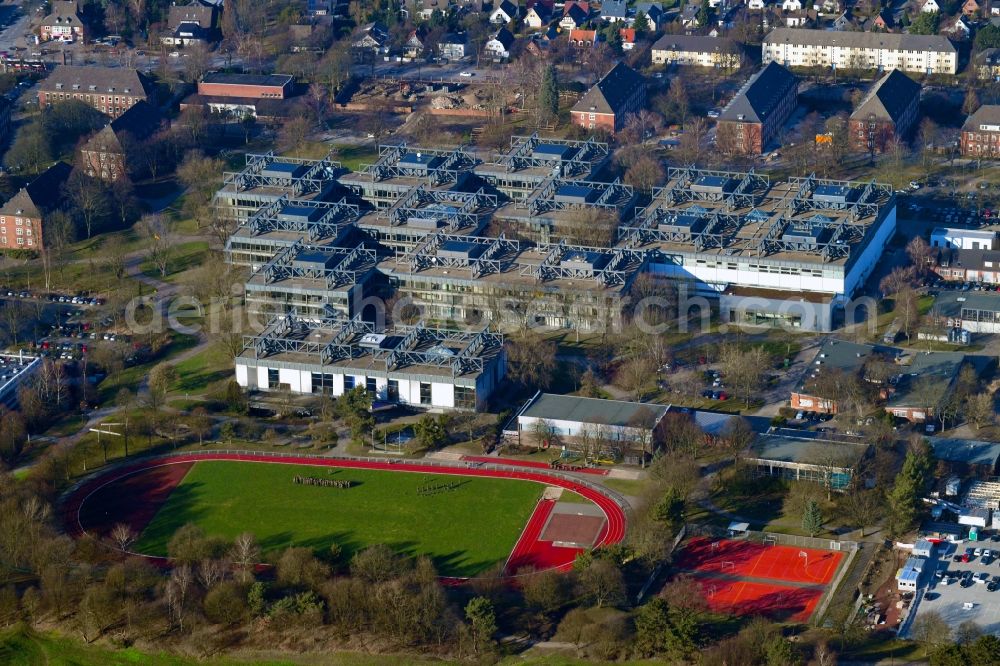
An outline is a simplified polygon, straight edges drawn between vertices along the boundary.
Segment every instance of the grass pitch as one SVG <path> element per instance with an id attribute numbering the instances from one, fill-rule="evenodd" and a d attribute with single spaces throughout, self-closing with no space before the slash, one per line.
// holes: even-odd
<path id="1" fill-rule="evenodd" d="M 471 576 L 507 559 L 539 498 L 544 487 L 529 481 L 279 464 L 208 461 L 196 463 L 143 532 L 134 550 L 151 555 L 167 555 L 167 543 L 175 530 L 188 523 L 197 524 L 209 535 L 231 539 L 246 531 L 255 534 L 266 554 L 292 546 L 306 546 L 322 552 L 335 542 L 348 554 L 380 542 L 406 554 L 431 556 L 442 575 Z M 292 482 L 294 476 L 350 480 L 356 485 L 347 489 L 301 485 Z M 421 493 L 422 488 L 452 484 L 457 488 Z"/>

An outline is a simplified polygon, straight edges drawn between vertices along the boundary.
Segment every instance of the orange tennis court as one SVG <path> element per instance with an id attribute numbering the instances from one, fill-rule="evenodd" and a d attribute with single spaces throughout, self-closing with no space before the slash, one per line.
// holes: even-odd
<path id="1" fill-rule="evenodd" d="M 690 540 L 678 555 L 675 565 L 680 569 L 709 574 L 716 573 L 731 576 L 757 578 L 812 584 L 827 584 L 832 580 L 843 557 L 842 552 L 778 545 L 767 545 L 741 540 L 719 539 L 715 540 L 703 537 L 697 537 Z"/>
<path id="2" fill-rule="evenodd" d="M 770 585 L 746 581 L 699 576 L 695 579 L 712 611 L 742 616 L 749 615 L 764 615 L 781 621 L 798 622 L 807 622 L 823 594 L 825 589 L 813 587 L 799 588 L 780 585 Z"/>

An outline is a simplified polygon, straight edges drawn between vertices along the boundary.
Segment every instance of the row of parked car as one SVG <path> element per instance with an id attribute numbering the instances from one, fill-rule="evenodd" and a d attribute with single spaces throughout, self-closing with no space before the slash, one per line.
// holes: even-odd
<path id="1" fill-rule="evenodd" d="M 942 585 L 948 585 L 957 581 L 964 588 L 970 587 L 975 584 L 985 584 L 988 591 L 993 592 L 1000 588 L 1000 575 L 991 575 L 985 572 L 976 573 L 972 571 L 966 571 L 952 570 L 944 571 L 940 570 L 935 573 L 935 576 Z"/>
<path id="2" fill-rule="evenodd" d="M 10 298 L 29 299 L 35 298 L 52 302 L 97 306 L 105 304 L 105 300 L 101 298 L 93 297 L 83 293 L 73 294 L 46 293 L 40 294 L 35 294 L 27 290 L 16 290 L 4 288 L 0 288 L 0 295 Z"/>
<path id="3" fill-rule="evenodd" d="M 1000 552 L 995 552 L 989 548 L 969 547 L 962 553 L 957 554 L 952 557 L 953 562 L 961 562 L 966 563 L 978 559 L 982 564 L 987 565 L 991 564 L 996 557 L 1000 554 Z"/>

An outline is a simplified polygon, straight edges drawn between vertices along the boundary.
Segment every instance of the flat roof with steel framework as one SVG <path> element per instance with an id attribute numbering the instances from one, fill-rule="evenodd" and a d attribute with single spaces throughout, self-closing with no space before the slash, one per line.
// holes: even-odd
<path id="1" fill-rule="evenodd" d="M 895 202 L 891 186 L 874 182 L 839 181 L 810 176 L 772 183 L 768 177 L 754 172 L 722 172 L 689 168 L 668 168 L 668 183 L 654 190 L 652 204 L 638 210 L 634 221 L 619 231 L 623 244 L 628 247 L 642 247 L 667 252 L 687 252 L 723 257 L 764 258 L 809 264 L 848 264 L 854 249 L 865 246 L 869 232 L 883 221 Z"/>
<path id="2" fill-rule="evenodd" d="M 326 292 L 343 291 L 363 282 L 375 269 L 377 262 L 376 251 L 361 246 L 351 247 L 340 247 L 308 244 L 297 242 L 278 251 L 271 260 L 253 272 L 246 282 L 247 289 L 258 291 L 273 290 L 303 292 Z"/>
<path id="3" fill-rule="evenodd" d="M 287 364 L 357 369 L 362 372 L 373 369 L 388 373 L 405 371 L 412 374 L 457 377 L 477 376 L 502 355 L 503 336 L 488 327 L 474 333 L 426 326 L 422 322 L 412 326 L 400 326 L 384 331 L 377 331 L 374 325 L 357 318 L 310 322 L 290 317 L 273 318 L 258 336 L 246 336 L 239 359 L 257 361 L 270 360 Z"/>
<path id="4" fill-rule="evenodd" d="M 572 291 L 624 291 L 648 260 L 646 251 L 623 248 L 598 248 L 570 245 L 564 241 L 558 243 L 533 245 L 501 236 L 496 238 L 451 235 L 440 233 L 426 238 L 411 251 L 400 257 L 383 260 L 378 267 L 383 273 L 399 278 L 410 276 L 432 277 L 454 284 L 476 282 L 522 288 L 540 285 L 546 285 Z"/>
<path id="5" fill-rule="evenodd" d="M 610 157 L 609 144 L 591 140 L 583 141 L 543 138 L 534 133 L 529 136 L 511 136 L 510 149 L 475 167 L 476 174 L 488 178 L 515 174 L 532 177 L 541 180 L 551 176 L 568 179 L 580 178 L 589 179 Z"/>
<path id="6" fill-rule="evenodd" d="M 240 193 L 257 192 L 278 197 L 284 194 L 294 197 L 302 197 L 311 193 L 317 193 L 326 189 L 342 169 L 342 164 L 331 159 L 332 153 L 319 160 L 278 156 L 272 151 L 264 154 L 246 154 L 246 167 L 238 173 L 227 172 L 223 175 L 224 183 L 217 196 L 226 193 Z"/>

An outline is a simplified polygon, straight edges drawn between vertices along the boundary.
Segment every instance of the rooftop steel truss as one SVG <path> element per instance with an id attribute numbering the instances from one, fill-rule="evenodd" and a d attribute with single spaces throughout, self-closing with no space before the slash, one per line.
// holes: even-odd
<path id="1" fill-rule="evenodd" d="M 468 227 L 475 227 L 479 225 L 484 210 L 495 210 L 498 205 L 497 197 L 486 193 L 481 189 L 474 193 L 447 191 L 428 189 L 425 184 L 420 184 L 411 189 L 388 209 L 383 209 L 377 212 L 377 216 L 387 218 L 392 226 L 402 226 L 408 219 L 428 216 L 445 219 L 447 230 L 452 231 Z M 427 210 L 432 206 L 441 206 L 438 210 Z"/>
<path id="2" fill-rule="evenodd" d="M 377 258 L 376 251 L 359 246 L 351 248 L 306 245 L 300 241 L 282 249 L 266 264 L 255 273 L 263 275 L 265 284 L 272 284 L 285 280 L 298 278 L 322 281 L 325 289 L 330 290 L 346 284 L 355 284 L 376 265 Z M 328 267 L 295 266 L 295 261 L 302 251 L 339 258 L 335 265 Z"/>
<path id="3" fill-rule="evenodd" d="M 250 230 L 252 235 L 257 236 L 274 231 L 301 232 L 306 240 L 312 242 L 323 239 L 336 237 L 345 225 L 359 217 L 359 207 L 344 200 L 334 203 L 318 201 L 293 199 L 286 194 L 260 208 L 244 225 Z M 318 220 L 281 219 L 279 213 L 287 206 L 302 208 L 324 209 L 325 211 Z"/>
<path id="4" fill-rule="evenodd" d="M 596 165 L 604 161 L 610 154 L 608 144 L 592 140 L 576 141 L 557 139 L 539 139 L 537 132 L 527 136 L 511 136 L 511 150 L 498 156 L 496 162 L 504 171 L 510 173 L 531 168 L 553 167 L 553 176 L 567 178 L 583 175 L 589 175 Z M 532 153 L 539 144 L 565 146 L 574 151 L 564 159 L 536 158 Z"/>
<path id="5" fill-rule="evenodd" d="M 224 185 L 232 185 L 238 191 L 244 191 L 259 187 L 272 187 L 288 189 L 293 196 L 300 196 L 305 193 L 319 191 L 342 167 L 340 163 L 331 159 L 332 153 L 319 160 L 305 159 L 282 156 L 276 156 L 273 151 L 263 154 L 247 154 L 246 159 L 247 165 L 240 173 L 227 172 L 224 176 Z M 266 175 L 262 173 L 271 164 L 286 164 L 306 166 L 307 170 L 299 176 L 284 176 Z"/>
<path id="6" fill-rule="evenodd" d="M 464 145 L 451 149 L 429 148 L 408 148 L 406 142 L 379 146 L 379 159 L 373 164 L 363 165 L 362 172 L 376 182 L 394 178 L 426 178 L 427 185 L 434 187 L 457 182 L 461 174 L 470 171 L 477 162 L 476 158 L 465 150 Z M 420 155 L 429 155 L 443 158 L 442 162 L 432 168 L 422 167 L 410 167 L 400 163 L 403 157 L 411 152 Z"/>
<path id="7" fill-rule="evenodd" d="M 417 365 L 450 369 L 453 377 L 484 371 L 486 361 L 503 346 L 503 336 L 488 327 L 476 332 L 466 332 L 428 327 L 422 321 L 414 326 L 402 326 L 386 332 L 400 341 L 391 347 L 372 346 L 361 342 L 364 336 L 376 333 L 375 326 L 356 317 L 350 320 L 334 319 L 321 322 L 308 322 L 287 316 L 272 319 L 260 335 L 244 337 L 243 352 L 252 351 L 254 358 L 261 359 L 278 353 L 295 353 L 316 357 L 321 364 L 331 364 L 339 360 L 355 358 L 367 355 L 384 363 L 386 371 Z M 329 342 L 321 341 L 331 335 Z"/>

